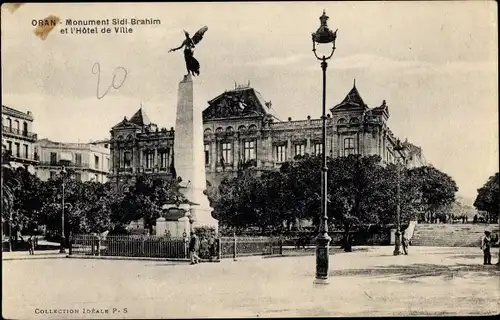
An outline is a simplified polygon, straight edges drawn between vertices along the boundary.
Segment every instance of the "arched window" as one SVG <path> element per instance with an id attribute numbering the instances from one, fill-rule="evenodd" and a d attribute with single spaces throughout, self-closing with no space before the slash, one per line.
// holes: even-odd
<path id="1" fill-rule="evenodd" d="M 351 117 L 349 122 L 353 124 L 359 123 L 359 119 L 355 117 Z"/>
<path id="2" fill-rule="evenodd" d="M 340 118 L 337 122 L 338 124 L 342 124 L 346 123 L 346 119 L 342 118 Z"/>
<path id="3" fill-rule="evenodd" d="M 127 137 L 127 140 L 132 140 L 133 138 L 131 134 L 130 133 Z"/>
<path id="4" fill-rule="evenodd" d="M 248 129 L 249 131 L 249 132 L 253 133 L 257 131 L 257 126 L 253 124 L 251 125 L 250 125 Z"/>
<path id="5" fill-rule="evenodd" d="M 224 131 L 222 127 L 218 127 L 216 130 L 216 133 L 223 132 Z"/>
<path id="6" fill-rule="evenodd" d="M 204 130 L 204 134 L 211 134 L 212 132 L 213 131 L 209 128 L 207 128 Z"/>
<path id="7" fill-rule="evenodd" d="M 230 126 L 226 128 L 226 132 L 233 132 L 234 131 L 233 127 Z"/>
<path id="8" fill-rule="evenodd" d="M 238 131 L 246 131 L 247 130 L 246 126 L 242 125 L 241 124 L 238 128 Z"/>

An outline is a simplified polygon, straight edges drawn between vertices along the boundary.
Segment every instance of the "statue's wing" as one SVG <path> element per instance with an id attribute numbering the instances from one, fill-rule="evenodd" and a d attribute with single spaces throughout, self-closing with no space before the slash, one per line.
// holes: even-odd
<path id="1" fill-rule="evenodd" d="M 209 29 L 207 28 L 209 27 L 205 26 L 200 29 L 193 35 L 192 39 L 195 45 L 199 43 L 203 38 L 204 33 Z"/>

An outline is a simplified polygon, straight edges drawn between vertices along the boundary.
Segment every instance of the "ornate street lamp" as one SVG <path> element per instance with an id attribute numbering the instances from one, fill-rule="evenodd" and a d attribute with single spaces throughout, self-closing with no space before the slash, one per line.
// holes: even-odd
<path id="1" fill-rule="evenodd" d="M 395 235 L 395 246 L 393 254 L 396 256 L 401 254 L 401 235 L 400 208 L 401 198 L 400 194 L 401 174 L 401 160 L 404 160 L 404 156 L 402 152 L 405 148 L 405 147 L 398 138 L 394 147 L 394 151 L 398 152 L 401 155 L 398 158 L 396 166 L 397 166 L 397 213 L 396 211 L 397 217 L 397 223 Z"/>
<path id="2" fill-rule="evenodd" d="M 60 253 L 65 253 L 65 232 L 64 228 L 65 222 L 65 214 L 64 210 L 65 204 L 65 181 L 67 173 L 67 172 L 64 166 L 63 165 L 61 172 L 60 172 L 62 179 L 62 207 L 61 224 L 62 222 L 61 229 L 61 236 L 60 249 Z"/>
<path id="3" fill-rule="evenodd" d="M 319 234 L 316 238 L 316 270 L 315 283 L 324 284 L 328 284 L 329 262 L 329 244 L 331 240 L 328 234 L 327 197 L 327 178 L 326 137 L 326 80 L 327 60 L 331 58 L 335 50 L 336 31 L 331 31 L 327 25 L 327 21 L 329 18 L 323 10 L 323 14 L 320 18 L 321 25 L 316 32 L 312 34 L 313 48 L 313 52 L 316 58 L 321 61 L 321 66 L 323 73 L 322 115 L 322 157 L 321 200 L 321 217 Z M 321 57 L 316 54 L 316 44 L 327 44 L 332 43 L 331 53 L 327 56 L 323 55 Z"/>

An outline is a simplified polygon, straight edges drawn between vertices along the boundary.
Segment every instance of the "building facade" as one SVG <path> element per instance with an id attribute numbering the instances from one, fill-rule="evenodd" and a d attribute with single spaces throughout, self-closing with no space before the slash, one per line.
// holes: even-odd
<path id="1" fill-rule="evenodd" d="M 293 160 L 296 155 L 322 154 L 322 120 L 309 117 L 305 120 L 291 121 L 281 121 L 272 107 L 271 101 L 265 101 L 259 92 L 249 86 L 238 86 L 221 94 L 208 102 L 208 106 L 203 112 L 205 160 L 207 180 L 211 185 L 218 185 L 223 179 L 236 175 L 240 166 L 250 160 L 254 161 L 258 170 L 277 170 L 284 162 Z M 340 157 L 352 154 L 359 154 L 364 156 L 377 155 L 381 157 L 383 163 L 393 163 L 402 155 L 394 150 L 397 139 L 388 126 L 389 110 L 385 100 L 378 106 L 370 108 L 364 102 L 355 84 L 343 101 L 331 108 L 327 120 L 327 135 L 326 154 L 332 157 Z M 142 172 L 165 177 L 170 175 L 173 167 L 174 137 L 174 130 L 161 129 L 150 121 L 141 108 L 130 120 L 125 119 L 111 129 L 111 147 L 112 169 L 110 177 L 120 191 L 135 182 L 135 176 Z M 407 166 L 418 166 L 427 164 L 420 148 L 404 140 L 406 147 L 404 157 Z"/>
<path id="2" fill-rule="evenodd" d="M 36 174 L 41 180 L 45 181 L 58 175 L 64 166 L 75 171 L 75 179 L 79 181 L 94 181 L 102 183 L 107 182 L 111 164 L 109 142 L 107 141 L 102 141 L 87 143 L 64 143 L 51 141 L 47 139 L 42 139 L 37 142 L 37 146 L 40 153 L 40 161 L 36 170 Z"/>
<path id="3" fill-rule="evenodd" d="M 29 110 L 25 113 L 9 107 L 2 105 L 2 147 L 11 152 L 11 161 L 14 166 L 23 166 L 33 173 L 36 165 L 38 164 L 39 156 L 36 146 L 37 138 L 37 134 L 33 132 L 33 123 L 34 119 L 32 114 Z"/>

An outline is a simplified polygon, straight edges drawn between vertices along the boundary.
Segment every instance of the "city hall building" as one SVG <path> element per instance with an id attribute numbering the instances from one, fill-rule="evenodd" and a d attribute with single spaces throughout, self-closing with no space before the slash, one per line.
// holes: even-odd
<path id="1" fill-rule="evenodd" d="M 217 185 L 225 178 L 236 176 L 240 166 L 250 160 L 254 161 L 258 170 L 277 170 L 284 162 L 293 160 L 296 155 L 322 154 L 322 120 L 309 117 L 304 120 L 293 121 L 289 119 L 282 122 L 273 108 L 271 101 L 266 101 L 258 91 L 248 85 L 240 85 L 210 100 L 203 113 L 205 164 L 208 184 Z M 149 120 L 142 107 L 129 119 L 125 118 L 111 129 L 110 150 L 112 164 L 109 176 L 109 180 L 115 183 L 118 191 L 123 191 L 134 182 L 138 173 L 145 173 L 160 177 L 169 177 L 173 171 L 174 139 L 175 129 L 160 128 Z M 363 156 L 376 155 L 381 157 L 383 163 L 394 163 L 398 157 L 394 149 L 397 139 L 387 124 L 390 115 L 388 106 L 384 100 L 378 106 L 370 107 L 364 102 L 355 84 L 343 100 L 331 108 L 327 121 L 327 133 L 326 154 L 332 157 L 340 157 L 358 153 Z M 406 147 L 406 165 L 410 167 L 420 166 L 427 164 L 420 148 L 404 140 Z"/>

